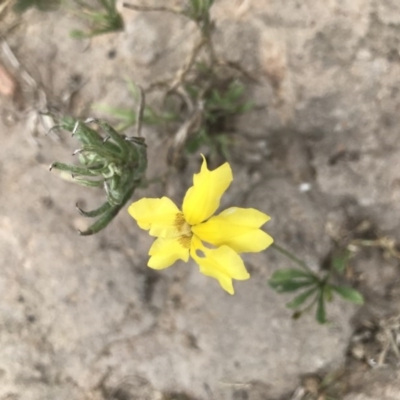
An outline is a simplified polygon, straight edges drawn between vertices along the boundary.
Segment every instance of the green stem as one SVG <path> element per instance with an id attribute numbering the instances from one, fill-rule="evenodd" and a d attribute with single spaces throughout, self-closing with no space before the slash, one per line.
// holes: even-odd
<path id="1" fill-rule="evenodd" d="M 315 274 L 307 264 L 298 258 L 290 252 L 275 243 L 274 243 L 270 246 L 272 247 L 298 265 L 304 270 L 310 273 L 315 276 Z"/>

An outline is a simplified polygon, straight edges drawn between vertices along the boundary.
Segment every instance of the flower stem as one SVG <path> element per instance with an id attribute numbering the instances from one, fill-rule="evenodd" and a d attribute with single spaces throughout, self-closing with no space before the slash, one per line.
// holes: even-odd
<path id="1" fill-rule="evenodd" d="M 272 247 L 298 265 L 304 270 L 310 273 L 315 276 L 315 274 L 307 264 L 298 258 L 293 254 L 289 251 L 283 248 L 275 243 L 274 243 L 270 246 Z"/>

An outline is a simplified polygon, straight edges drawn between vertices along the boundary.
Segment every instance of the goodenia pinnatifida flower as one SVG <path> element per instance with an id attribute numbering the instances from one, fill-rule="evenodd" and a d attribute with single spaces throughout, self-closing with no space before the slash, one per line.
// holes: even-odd
<path id="1" fill-rule="evenodd" d="M 147 266 L 154 269 L 163 269 L 170 266 L 179 259 L 187 262 L 191 256 L 199 266 L 202 273 L 218 280 L 223 289 L 234 295 L 232 280 L 247 280 L 250 276 L 239 254 L 245 252 L 259 252 L 270 246 L 273 242 L 273 238 L 259 228 L 269 220 L 269 216 L 253 208 L 231 207 L 223 211 L 219 215 L 213 216 L 220 204 L 220 199 L 229 186 L 233 179 L 231 167 L 227 162 L 213 171 L 208 170 L 206 161 L 204 157 L 200 172 L 193 177 L 193 186 L 189 188 L 183 200 L 182 211 L 168 197 L 156 198 L 144 198 L 131 204 L 128 210 L 129 214 L 136 220 L 140 228 L 148 230 L 150 235 L 157 238 L 149 250 L 150 259 Z"/>

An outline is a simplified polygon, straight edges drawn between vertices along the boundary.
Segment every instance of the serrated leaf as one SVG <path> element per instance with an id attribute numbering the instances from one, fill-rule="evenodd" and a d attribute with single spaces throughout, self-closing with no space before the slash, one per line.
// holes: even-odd
<path id="1" fill-rule="evenodd" d="M 360 305 L 364 304 L 364 299 L 362 295 L 355 289 L 348 287 L 346 287 L 333 285 L 330 287 L 344 299 L 355 304 L 359 304 Z"/>
<path id="2" fill-rule="evenodd" d="M 304 303 L 310 296 L 316 292 L 318 288 L 317 287 L 313 287 L 313 288 L 307 290 L 294 298 L 293 300 L 286 304 L 286 307 L 293 309 L 297 308 L 298 307 Z"/>

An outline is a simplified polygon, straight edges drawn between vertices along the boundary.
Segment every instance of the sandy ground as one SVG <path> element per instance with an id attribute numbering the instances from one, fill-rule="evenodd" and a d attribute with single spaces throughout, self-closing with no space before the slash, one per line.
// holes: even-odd
<path id="1" fill-rule="evenodd" d="M 257 208 L 273 216 L 265 228 L 281 244 L 295 252 L 316 269 L 329 257 L 337 240 L 352 236 L 375 241 L 376 246 L 361 249 L 352 262 L 348 280 L 364 294 L 367 303 L 361 308 L 337 300 L 329 305 L 330 324 L 319 326 L 310 314 L 293 321 L 284 305 L 290 299 L 270 290 L 266 281 L 276 269 L 288 267 L 288 261 L 272 250 L 244 257 L 253 278 L 237 284 L 235 297 L 224 293 L 213 280 L 200 275 L 194 263 L 180 263 L 159 273 L 146 267 L 151 240 L 123 210 L 113 223 L 97 236 L 81 238 L 75 232 L 88 224 L 73 208 L 77 201 L 90 208 L 104 201 L 102 193 L 74 186 L 47 170 L 53 160 L 71 162 L 70 152 L 78 146 L 68 135 L 46 135 L 37 111 L 49 105 L 71 114 L 86 117 L 97 115 L 92 104 L 131 105 L 125 81 L 129 77 L 145 87 L 156 79 L 171 77 L 186 57 L 196 35 L 192 23 L 175 15 L 124 10 L 125 31 L 82 41 L 69 38 L 69 31 L 85 26 L 76 17 L 60 11 L 45 14 L 33 9 L 18 18 L 6 9 L 0 15 L 0 32 L 22 65 L 20 69 L 13 68 L 3 46 L 0 61 L 20 87 L 15 97 L 0 93 L 0 251 L 2 263 L 0 278 L 0 400 L 112 400 L 281 400 L 320 399 L 331 389 L 338 400 L 400 400 L 399 372 L 399 260 L 380 239 L 387 237 L 399 243 L 400 207 L 400 6 L 396 0 L 234 0 L 216 0 L 211 13 L 216 22 L 215 41 L 219 57 L 239 64 L 259 80 L 246 88 L 246 96 L 258 106 L 234 121 L 236 146 L 232 151 L 234 181 L 224 200 L 224 206 L 232 204 Z M 165 171 L 166 146 L 172 136 L 161 129 L 145 127 L 144 132 L 149 149 L 149 178 Z M 179 204 L 201 160 L 193 155 L 185 171 L 174 173 L 166 191 Z M 134 198 L 164 195 L 158 184 L 136 192 Z M 334 374 L 334 382 L 325 390 L 318 378 Z M 38 87 L 27 84 L 23 71 L 31 74 Z M 300 191 L 306 182 L 311 190 Z"/>

